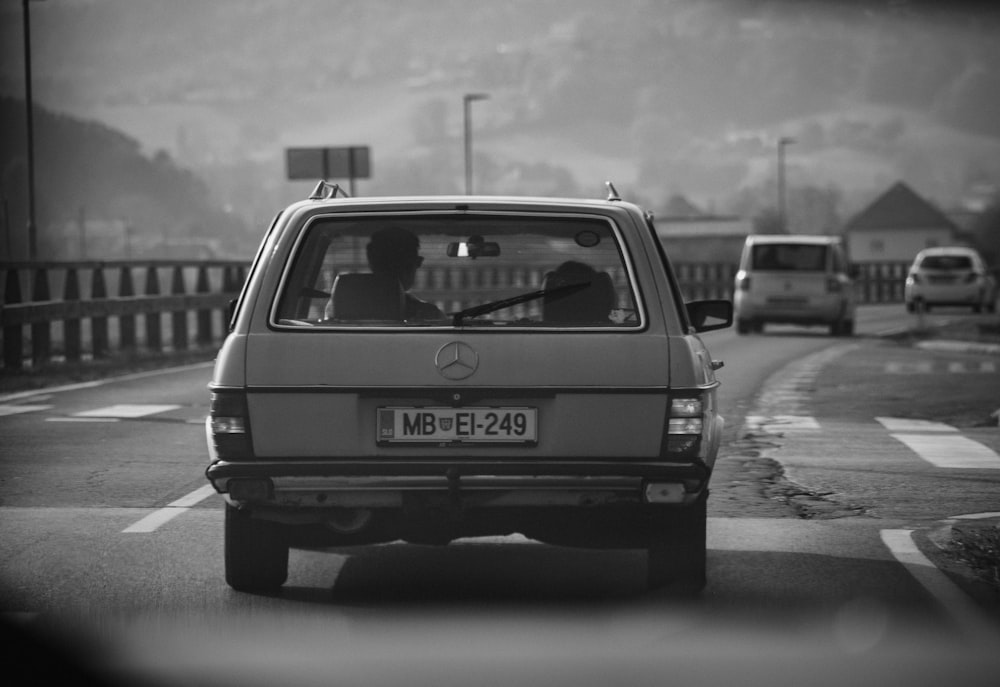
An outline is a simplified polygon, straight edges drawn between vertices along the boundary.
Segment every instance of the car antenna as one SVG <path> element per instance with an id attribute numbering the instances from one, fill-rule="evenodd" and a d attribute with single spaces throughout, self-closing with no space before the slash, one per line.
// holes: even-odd
<path id="1" fill-rule="evenodd" d="M 608 192 L 607 201 L 621 201 L 622 199 L 611 181 L 606 181 L 605 184 L 607 188 Z"/>

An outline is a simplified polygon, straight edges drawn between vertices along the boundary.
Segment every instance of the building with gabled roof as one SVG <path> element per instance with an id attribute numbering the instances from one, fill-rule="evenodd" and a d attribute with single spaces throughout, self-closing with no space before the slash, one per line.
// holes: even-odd
<path id="1" fill-rule="evenodd" d="M 680 194 L 674 194 L 668 201 L 663 211 L 656 211 L 654 224 L 657 234 L 674 263 L 718 263 L 735 265 L 738 261 L 746 236 L 754 231 L 752 219 L 728 215 L 724 216 L 706 213 Z"/>
<path id="2" fill-rule="evenodd" d="M 921 249 L 937 246 L 953 245 L 960 242 L 961 229 L 947 215 L 904 183 L 897 182 L 847 222 L 843 232 L 849 253 L 853 262 L 899 262 L 910 261 Z"/>

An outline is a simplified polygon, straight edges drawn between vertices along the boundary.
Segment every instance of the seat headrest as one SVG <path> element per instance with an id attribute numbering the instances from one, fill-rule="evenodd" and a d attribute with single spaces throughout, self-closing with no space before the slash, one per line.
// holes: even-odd
<path id="1" fill-rule="evenodd" d="M 569 285 L 589 282 L 588 286 L 572 293 L 555 294 L 551 297 L 546 297 L 543 302 L 543 318 L 548 321 L 585 323 L 607 323 L 612 309 L 616 306 L 616 296 L 612 280 L 606 272 L 594 272 L 582 275 L 573 275 L 561 274 L 556 271 L 547 274 L 542 288 L 547 290 Z"/>
<path id="2" fill-rule="evenodd" d="M 391 276 L 366 273 L 341 274 L 336 277 L 332 291 L 333 318 L 340 320 L 402 320 L 404 309 L 404 293 L 398 280 Z"/>

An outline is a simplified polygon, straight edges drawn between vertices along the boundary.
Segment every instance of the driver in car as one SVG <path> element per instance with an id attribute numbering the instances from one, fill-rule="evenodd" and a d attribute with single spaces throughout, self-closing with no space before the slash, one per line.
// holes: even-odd
<path id="1" fill-rule="evenodd" d="M 367 260 L 372 273 L 391 276 L 398 280 L 405 294 L 404 319 L 408 321 L 421 321 L 446 319 L 444 313 L 435 305 L 419 298 L 409 292 L 415 282 L 417 270 L 422 266 L 424 258 L 419 255 L 419 239 L 414 233 L 400 227 L 389 227 L 373 233 L 366 249 Z"/>

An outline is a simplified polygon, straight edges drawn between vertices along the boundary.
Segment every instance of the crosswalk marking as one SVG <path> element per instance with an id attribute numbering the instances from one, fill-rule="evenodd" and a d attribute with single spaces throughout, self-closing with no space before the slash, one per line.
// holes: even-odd
<path id="1" fill-rule="evenodd" d="M 960 434 L 957 428 L 947 424 L 933 421 L 906 418 L 876 417 L 875 421 L 888 431 L 890 437 L 906 446 L 921 459 L 937 467 L 960 469 L 1000 469 L 1000 455 L 981 443 Z M 805 434 L 823 430 L 816 417 L 799 415 L 749 415 L 745 418 L 747 429 L 781 435 Z"/>
<path id="2" fill-rule="evenodd" d="M 966 469 L 1000 469 L 1000 456 L 987 446 L 958 434 L 958 429 L 945 423 L 907 418 L 877 417 L 874 419 L 893 434 L 889 435 L 904 444 L 913 451 L 922 459 L 938 467 Z"/>
<path id="3" fill-rule="evenodd" d="M 906 445 L 923 459 L 938 467 L 947 468 L 986 469 L 1000 469 L 1000 456 L 985 445 L 963 436 L 938 432 L 931 432 L 919 434 L 906 434 L 892 433 L 892 437 Z"/>
<path id="4" fill-rule="evenodd" d="M 924 361 L 916 363 L 906 363 L 898 361 L 889 361 L 884 368 L 887 374 L 913 374 L 911 373 L 930 374 L 933 370 L 933 363 L 930 361 Z"/>
<path id="5" fill-rule="evenodd" d="M 179 409 L 180 405 L 136 404 L 119 404 L 106 407 L 74 413 L 72 417 L 87 418 L 137 418 Z"/>
<path id="6" fill-rule="evenodd" d="M 883 417 L 876 417 L 875 420 L 881 424 L 888 430 L 892 432 L 958 432 L 957 428 L 943 423 L 931 421 L 915 419 Z"/>
<path id="7" fill-rule="evenodd" d="M 996 361 L 988 360 L 974 363 L 963 361 L 950 361 L 946 363 L 939 363 L 936 369 L 945 371 L 951 374 L 991 374 L 997 372 Z M 891 361 L 885 362 L 884 371 L 888 374 L 930 374 L 936 371 L 935 361 L 925 360 L 916 362 Z"/>

